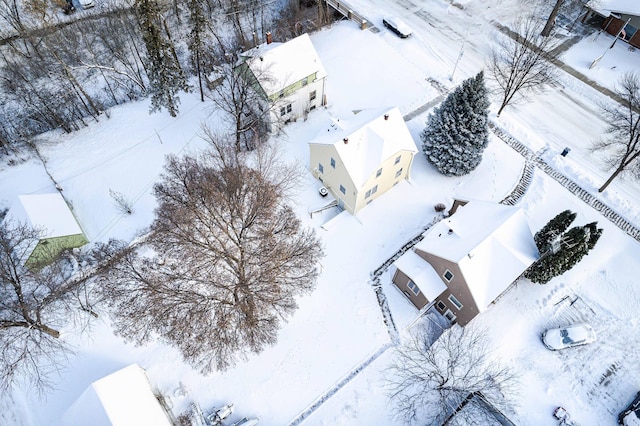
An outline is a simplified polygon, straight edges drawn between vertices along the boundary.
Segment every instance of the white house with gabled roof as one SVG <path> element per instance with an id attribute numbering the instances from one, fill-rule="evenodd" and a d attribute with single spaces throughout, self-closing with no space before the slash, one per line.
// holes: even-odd
<path id="1" fill-rule="evenodd" d="M 340 207 L 354 214 L 398 183 L 409 178 L 414 155 L 418 150 L 398 108 L 365 109 L 349 117 L 331 120 L 330 124 L 310 144 L 310 168 L 313 174 L 331 193 Z"/>
<path id="2" fill-rule="evenodd" d="M 28 226 L 41 232 L 40 239 L 31 246 L 24 249 L 25 256 L 24 263 L 30 265 L 46 263 L 51 260 L 63 250 L 82 246 L 89 242 L 75 217 L 64 199 L 59 193 L 49 193 L 47 194 L 38 194 L 20 195 L 9 211 L 5 220 Z"/>
<path id="3" fill-rule="evenodd" d="M 173 424 L 169 419 L 168 415 L 155 396 L 145 371 L 135 363 L 128 366 L 90 384 L 87 388 L 64 413 L 62 423 L 66 426 L 90 425 L 95 426 L 169 426 Z"/>
<path id="4" fill-rule="evenodd" d="M 425 232 L 422 240 L 395 262 L 396 269 L 392 281 L 420 310 L 428 305 L 435 306 L 438 311 L 450 321 L 465 325 L 477 315 L 487 309 L 539 256 L 537 248 L 523 210 L 517 207 L 482 201 L 471 201 L 457 209 L 453 215 L 444 219 Z"/>
<path id="5" fill-rule="evenodd" d="M 243 61 L 249 68 L 259 90 L 267 102 L 268 106 L 271 110 L 271 123 L 277 127 L 287 122 L 296 120 L 325 103 L 325 88 L 327 74 L 309 37 L 306 33 L 284 43 L 271 42 L 271 37 L 268 33 L 267 42 L 247 51 L 242 54 Z"/>

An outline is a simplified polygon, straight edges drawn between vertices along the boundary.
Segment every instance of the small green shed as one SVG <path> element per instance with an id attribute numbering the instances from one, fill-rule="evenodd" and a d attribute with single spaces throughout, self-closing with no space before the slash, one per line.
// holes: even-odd
<path id="1" fill-rule="evenodd" d="M 42 234 L 40 239 L 35 245 L 25 264 L 29 265 L 44 264 L 52 260 L 63 250 L 83 246 L 89 242 L 65 200 L 59 193 L 51 193 L 47 194 L 18 195 L 18 200 L 9 211 L 8 218 L 14 221 L 29 225 L 35 229 L 41 230 Z"/>

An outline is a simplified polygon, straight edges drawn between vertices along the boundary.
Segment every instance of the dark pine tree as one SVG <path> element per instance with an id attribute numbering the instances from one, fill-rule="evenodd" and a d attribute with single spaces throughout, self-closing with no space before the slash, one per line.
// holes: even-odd
<path id="1" fill-rule="evenodd" d="M 204 102 L 203 75 L 208 72 L 205 65 L 207 54 L 209 44 L 206 39 L 206 30 L 208 23 L 204 8 L 203 0 L 188 0 L 188 7 L 189 13 L 188 17 L 191 30 L 187 37 L 187 45 L 191 55 L 191 61 L 193 69 L 197 75 L 201 101 Z"/>
<path id="2" fill-rule="evenodd" d="M 551 249 L 551 246 L 554 240 L 555 240 L 567 230 L 576 217 L 576 213 L 572 212 L 569 210 L 565 210 L 552 219 L 539 231 L 535 234 L 534 239 L 540 253 L 544 253 Z"/>
<path id="3" fill-rule="evenodd" d="M 427 126 L 421 135 L 423 150 L 428 160 L 443 174 L 449 176 L 460 176 L 470 173 L 480 164 L 483 152 L 488 143 L 488 114 L 489 102 L 482 71 L 474 77 L 466 80 L 448 96 L 429 118 Z"/>
<path id="4" fill-rule="evenodd" d="M 186 79 L 177 57 L 175 50 L 156 0 L 136 0 L 135 8 L 147 52 L 145 67 L 149 80 L 149 90 L 152 96 L 151 112 L 155 112 L 164 107 L 174 117 L 178 114 L 179 98 L 176 94 L 181 90 L 188 90 Z"/>
<path id="5" fill-rule="evenodd" d="M 594 248 L 601 235 L 603 230 L 597 227 L 597 221 L 583 226 L 575 227 L 570 229 L 559 237 L 560 246 L 557 251 L 548 250 L 542 253 L 540 260 L 533 264 L 525 273 L 525 277 L 534 282 L 545 284 L 555 277 L 561 275 L 574 267 L 590 250 Z"/>

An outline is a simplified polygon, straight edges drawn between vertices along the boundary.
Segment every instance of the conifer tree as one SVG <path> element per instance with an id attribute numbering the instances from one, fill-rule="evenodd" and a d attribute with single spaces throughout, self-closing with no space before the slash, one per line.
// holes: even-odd
<path id="1" fill-rule="evenodd" d="M 483 72 L 479 72 L 475 77 L 466 80 L 448 96 L 429 118 L 427 126 L 421 135 L 423 150 L 428 160 L 443 174 L 449 176 L 460 176 L 470 173 L 480 164 L 483 152 L 488 143 L 488 113 L 489 103 L 487 91 L 485 86 Z"/>
<path id="2" fill-rule="evenodd" d="M 550 250 L 553 242 L 567 230 L 576 217 L 576 213 L 572 212 L 569 210 L 565 210 L 552 219 L 539 231 L 534 235 L 534 240 L 540 253 L 544 253 Z"/>
<path id="3" fill-rule="evenodd" d="M 601 235 L 603 230 L 597 227 L 597 222 L 593 222 L 583 226 L 573 227 L 556 239 L 559 241 L 559 247 L 556 251 L 551 249 L 551 243 L 547 244 L 548 250 L 542 253 L 541 258 L 530 267 L 525 273 L 525 277 L 534 282 L 545 284 L 553 278 L 562 274 L 573 268 L 590 250 L 594 248 Z M 558 214 L 552 221 L 561 216 Z M 550 222 L 543 230 L 551 224 Z"/>
<path id="4" fill-rule="evenodd" d="M 188 90 L 186 79 L 177 57 L 173 44 L 170 38 L 166 24 L 162 18 L 160 9 L 156 0 L 136 0 L 135 8 L 147 52 L 145 67 L 149 78 L 149 90 L 152 96 L 151 112 L 155 112 L 164 107 L 174 118 L 178 112 L 179 98 L 176 94 L 181 90 Z"/>
<path id="5" fill-rule="evenodd" d="M 194 70 L 197 75 L 201 101 L 204 102 L 203 75 L 207 73 L 208 69 L 203 69 L 207 58 L 207 49 L 212 50 L 207 47 L 206 30 L 208 23 L 204 8 L 203 0 L 188 0 L 188 7 L 189 13 L 188 17 L 191 30 L 187 36 L 187 45 L 191 55 L 191 62 Z"/>

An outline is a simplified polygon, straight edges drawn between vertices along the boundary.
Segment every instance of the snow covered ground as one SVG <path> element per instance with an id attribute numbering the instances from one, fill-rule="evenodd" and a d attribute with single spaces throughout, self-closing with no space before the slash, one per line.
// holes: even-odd
<path id="1" fill-rule="evenodd" d="M 91 382 L 135 361 L 147 370 L 152 382 L 167 395 L 177 409 L 194 399 L 205 409 L 234 402 L 237 414 L 231 420 L 258 415 L 263 425 L 287 425 L 325 395 L 332 395 L 307 416 L 304 425 L 401 425 L 400 419 L 392 418 L 381 375 L 393 356 L 393 346 L 371 283 L 371 272 L 435 218 L 434 203 L 450 204 L 454 197 L 499 201 L 512 189 L 521 173 L 524 158 L 493 136 L 479 168 L 461 179 L 440 176 L 419 153 L 415 158 L 410 182 L 403 182 L 355 216 L 330 212 L 310 217 L 308 212 L 323 204 L 310 173 L 294 198 L 302 221 L 317 229 L 327 252 L 317 290 L 299 301 L 300 308 L 282 330 L 277 345 L 223 373 L 203 377 L 181 361 L 178 352 L 159 343 L 136 348 L 115 337 L 103 317 L 88 336 L 73 338 L 79 352 L 62 374 L 58 387 L 43 400 L 27 392 L 13 395 L 13 415 L 3 414 L 8 424 L 58 425 L 64 412 Z M 562 404 L 580 424 L 610 424 L 640 387 L 639 340 L 637 306 L 640 300 L 634 277 L 639 270 L 640 245 L 539 170 L 521 204 L 534 232 L 564 208 L 577 211 L 576 225 L 596 221 L 605 231 L 596 248 L 575 269 L 541 287 L 524 281 L 476 320 L 489 326 L 500 357 L 521 374 L 521 392 L 508 416 L 518 425 L 556 425 L 550 413 Z M 466 10 L 440 0 L 407 1 L 353 0 L 353 5 L 382 31 L 360 31 L 354 23 L 342 22 L 311 36 L 328 74 L 328 108 L 312 112 L 307 120 L 291 124 L 280 142 L 289 159 L 308 167 L 308 143 L 332 116 L 367 107 L 398 106 L 405 115 L 440 96 L 434 81 L 449 89 L 482 69 L 490 42 L 500 34 L 484 19 L 508 19 L 520 4 L 517 0 L 506 0 L 498 4 L 469 0 L 460 3 Z M 133 103 L 109 111 L 111 116 L 69 136 L 56 131 L 43 136 L 42 152 L 49 172 L 61 186 L 91 241 L 104 241 L 112 237 L 130 239 L 152 220 L 155 202 L 150 193 L 167 153 L 197 152 L 205 146 L 198 136 L 201 123 L 218 124 L 212 104 L 200 103 L 195 94 L 183 94 L 179 118 L 161 114 L 148 115 L 148 102 Z M 596 190 L 606 176 L 587 146 L 600 135 L 604 124 L 598 119 L 598 103 L 607 101 L 601 94 L 565 74 L 560 81 L 563 87 L 532 98 L 529 103 L 508 107 L 496 122 L 536 152 L 546 147 L 545 159 L 636 225 L 640 226 L 638 183 L 619 178 L 600 196 Z M 603 33 L 595 42 L 592 35 L 570 49 L 563 57 L 572 67 L 608 87 L 624 69 L 637 69 L 640 55 L 619 42 L 593 70 L 588 70 L 589 58 L 598 57 L 613 38 Z M 18 165 L 0 168 L 0 207 L 8 207 L 18 194 L 55 191 L 39 160 L 30 157 Z M 590 321 L 600 339 L 592 345 L 556 353 L 544 349 L 538 336 L 547 328 L 577 321 Z M 400 334 L 404 334 L 418 313 L 389 283 L 389 272 L 382 275 L 383 288 Z M 404 41 L 382 28 L 379 21 L 385 13 L 396 13 L 414 28 L 414 37 Z M 109 195 L 109 189 L 125 194 L 135 204 L 132 216 L 119 213 Z M 428 113 L 424 113 L 407 123 L 417 144 Z M 467 43 L 453 80 L 449 80 L 465 37 Z M 566 158 L 558 154 L 565 146 L 573 149 Z M 357 374 L 352 374 L 364 361 L 371 362 Z M 175 391 L 182 382 L 188 396 Z M 335 385 L 350 377 L 343 388 Z"/>

